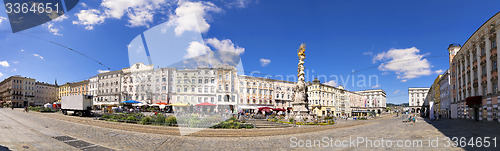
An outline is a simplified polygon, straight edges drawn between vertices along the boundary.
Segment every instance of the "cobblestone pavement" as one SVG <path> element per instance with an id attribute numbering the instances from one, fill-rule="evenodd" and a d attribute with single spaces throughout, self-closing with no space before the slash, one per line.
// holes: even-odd
<path id="1" fill-rule="evenodd" d="M 359 121 L 339 121 L 339 125 L 318 127 L 308 127 L 280 129 L 229 130 L 216 130 L 210 129 L 197 133 L 192 136 L 178 136 L 178 129 L 176 133 L 174 128 L 169 128 L 157 126 L 148 126 L 101 121 L 90 118 L 85 118 L 70 116 L 64 116 L 59 113 L 38 113 L 34 112 L 24 113 L 20 110 L 0 109 L 0 127 L 10 126 L 19 128 L 10 131 L 2 130 L 0 145 L 5 146 L 13 150 L 77 150 L 50 137 L 55 136 L 69 136 L 80 140 L 116 150 L 368 150 L 465 150 L 461 148 L 446 147 L 443 139 L 455 131 L 451 126 L 458 130 L 469 127 L 468 132 L 463 130 L 456 136 L 499 136 L 498 123 L 492 123 L 484 129 L 473 129 L 476 123 L 468 121 L 454 120 L 443 121 L 429 123 L 421 119 L 414 124 L 402 122 L 400 118 L 389 116 L 373 120 Z M 341 140 L 358 139 L 358 137 L 373 143 L 361 143 L 342 147 Z M 399 140 L 403 141 L 410 140 L 409 147 L 394 147 Z M 429 137 L 439 139 L 437 148 L 430 147 Z M 22 144 L 26 144 L 33 139 L 39 140 L 29 144 L 41 144 L 34 145 L 28 149 L 24 149 Z M 6 138 L 13 138 L 21 134 L 31 137 L 22 137 L 17 141 L 6 141 Z M 383 148 L 379 141 L 383 138 L 385 142 L 389 140 L 394 141 L 390 148 L 386 142 Z M 289 132 L 282 135 L 263 135 L 264 133 L 281 132 Z M 223 137 L 214 137 L 209 135 L 228 133 Z M 498 150 L 498 148 L 480 148 L 490 150 Z M 247 133 L 257 133 L 255 138 Z M 247 137 L 229 137 L 238 136 L 242 133 Z M 487 128 L 496 128 L 496 130 L 484 130 Z M 417 141 L 416 145 L 412 145 L 411 141 Z M 479 148 L 464 148 L 473 150 Z M 160 131 L 156 135 L 154 131 Z M 417 143 L 422 140 L 421 145 Z M 33 133 L 29 135 L 24 133 Z M 456 126 L 461 124 L 464 126 Z"/>

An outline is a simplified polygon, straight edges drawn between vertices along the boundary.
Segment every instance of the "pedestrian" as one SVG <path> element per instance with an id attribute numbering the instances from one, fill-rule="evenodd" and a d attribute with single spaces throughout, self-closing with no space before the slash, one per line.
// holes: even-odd
<path id="1" fill-rule="evenodd" d="M 11 106 L 12 110 L 14 110 L 14 106 L 13 105 Z"/>
<path id="2" fill-rule="evenodd" d="M 415 115 L 413 118 L 413 124 L 415 124 L 416 120 Z"/>
<path id="3" fill-rule="evenodd" d="M 28 107 L 26 105 L 24 109 L 25 111 L 26 112 L 28 113 Z"/>

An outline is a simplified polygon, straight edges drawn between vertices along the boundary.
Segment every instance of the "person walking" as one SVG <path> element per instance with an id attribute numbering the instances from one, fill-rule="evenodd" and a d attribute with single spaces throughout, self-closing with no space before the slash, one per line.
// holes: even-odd
<path id="1" fill-rule="evenodd" d="M 416 121 L 416 120 L 415 116 L 413 116 L 413 120 L 412 118 L 413 122 L 414 125 Z"/>
<path id="2" fill-rule="evenodd" d="M 28 113 L 28 108 L 29 107 L 25 106 L 24 111 Z"/>

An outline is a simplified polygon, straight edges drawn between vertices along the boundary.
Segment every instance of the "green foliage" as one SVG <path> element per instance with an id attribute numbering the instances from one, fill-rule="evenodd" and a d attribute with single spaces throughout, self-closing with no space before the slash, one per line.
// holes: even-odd
<path id="1" fill-rule="evenodd" d="M 145 125 L 145 124 L 149 124 L 152 120 L 152 118 L 148 116 L 149 117 L 142 118 L 140 122 L 140 124 Z"/>
<path id="2" fill-rule="evenodd" d="M 29 111 L 44 112 L 56 112 L 57 110 L 49 108 L 39 107 L 34 107 L 30 106 L 27 108 Z"/>
<path id="3" fill-rule="evenodd" d="M 166 120 L 167 124 L 168 124 L 172 125 L 177 124 L 177 120 L 175 116 L 169 116 Z"/>
<path id="4" fill-rule="evenodd" d="M 166 119 L 166 116 L 162 114 L 158 114 L 156 115 L 150 117 L 152 117 L 154 122 L 157 123 L 161 123 L 161 124 L 165 123 Z"/>
<path id="5" fill-rule="evenodd" d="M 241 128 L 249 129 L 253 128 L 253 125 L 251 124 L 238 122 L 235 118 L 231 118 L 226 121 L 220 123 L 216 125 L 212 126 L 212 128 L 219 129 L 243 129 Z"/>
<path id="6" fill-rule="evenodd" d="M 137 118 L 134 116 L 129 116 L 125 119 L 128 121 L 137 121 Z"/>

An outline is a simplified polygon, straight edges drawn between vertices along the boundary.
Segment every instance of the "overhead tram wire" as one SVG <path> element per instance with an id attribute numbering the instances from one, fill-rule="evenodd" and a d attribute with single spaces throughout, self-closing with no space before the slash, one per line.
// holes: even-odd
<path id="1" fill-rule="evenodd" d="M 46 41 L 59 46 L 67 49 L 74 52 L 87 58 L 97 63 L 102 66 L 103 66 L 109 70 L 111 70 L 111 68 L 107 66 L 95 59 L 94 59 L 87 55 L 80 52 L 69 47 L 58 43 L 53 41 L 41 38 L 36 36 L 24 34 L 22 33 L 16 33 L 18 34 L 33 38 L 41 40 Z"/>

